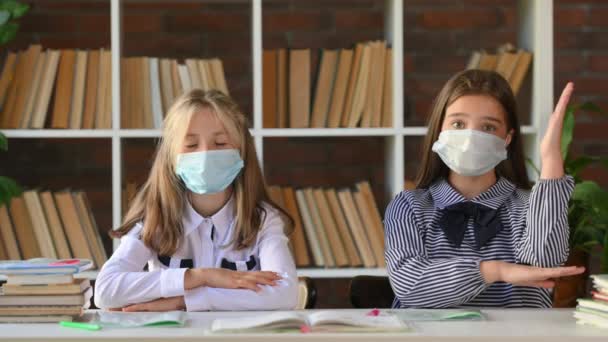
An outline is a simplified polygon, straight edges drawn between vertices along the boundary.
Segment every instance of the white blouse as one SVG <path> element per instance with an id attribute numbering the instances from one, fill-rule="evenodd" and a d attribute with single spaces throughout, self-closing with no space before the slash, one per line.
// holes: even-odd
<path id="1" fill-rule="evenodd" d="M 143 223 L 138 223 L 128 234 L 121 238 L 120 246 L 102 268 L 97 278 L 95 286 L 95 304 L 101 308 L 117 308 L 167 297 L 184 296 L 187 311 L 224 310 L 290 310 L 296 307 L 297 299 L 297 278 L 295 265 L 288 246 L 288 240 L 283 231 L 284 225 L 277 210 L 265 204 L 266 214 L 255 244 L 242 250 L 236 250 L 228 245 L 235 231 L 234 195 L 219 212 L 210 217 L 204 217 L 198 214 L 187 201 L 186 210 L 183 220 L 184 236 L 175 254 L 171 256 L 161 256 L 146 246 L 140 239 L 140 233 L 143 227 Z M 259 293 L 246 289 L 232 289 L 201 287 L 189 290 L 184 290 L 184 274 L 188 267 L 201 268 L 218 268 L 222 267 L 242 271 L 272 271 L 281 274 L 283 278 L 276 286 L 259 285 L 262 289 Z M 144 267 L 147 262 L 149 271 L 144 271 Z"/>

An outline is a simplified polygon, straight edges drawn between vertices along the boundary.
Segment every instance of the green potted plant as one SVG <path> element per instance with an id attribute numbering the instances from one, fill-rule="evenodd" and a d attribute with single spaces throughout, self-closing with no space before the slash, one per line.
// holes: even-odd
<path id="1" fill-rule="evenodd" d="M 17 184 L 14 180 L 4 176 L 0 176 L 0 206 L 5 204 L 9 202 L 11 198 L 20 195 L 22 191 L 21 187 Z M 0 132 L 0 150 L 6 151 L 8 147 L 8 143 L 5 135 Z"/>
<path id="2" fill-rule="evenodd" d="M 15 36 L 19 28 L 19 23 L 15 20 L 22 17 L 29 9 L 29 5 L 20 2 L 15 0 L 0 0 L 0 45 L 4 45 L 11 41 Z"/>
<path id="3" fill-rule="evenodd" d="M 0 0 L 0 46 L 8 43 L 14 38 L 19 28 L 19 23 L 16 21 L 23 16 L 29 9 L 29 5 L 13 0 Z M 12 197 L 20 195 L 22 190 L 16 182 L 8 177 L 0 176 L 0 205 L 2 205 L 9 202 Z M 6 151 L 8 147 L 8 142 L 5 135 L 0 132 L 0 151 Z"/>
<path id="4" fill-rule="evenodd" d="M 562 135 L 562 150 L 565 172 L 575 178 L 575 188 L 569 204 L 568 218 L 570 229 L 569 243 L 570 253 L 567 265 L 577 265 L 589 268 L 590 256 L 598 245 L 602 247 L 600 266 L 602 273 L 608 273 L 608 192 L 594 181 L 583 179 L 581 173 L 591 165 L 598 164 L 608 168 L 608 159 L 595 156 L 580 155 L 573 157 L 569 151 L 573 137 L 575 122 L 574 111 L 584 111 L 604 114 L 597 106 L 591 103 L 586 103 L 582 105 L 574 105 L 569 107 L 566 113 Z M 576 305 L 576 298 L 586 297 L 588 272 L 582 275 L 558 280 L 554 292 L 554 307 L 572 307 Z"/>

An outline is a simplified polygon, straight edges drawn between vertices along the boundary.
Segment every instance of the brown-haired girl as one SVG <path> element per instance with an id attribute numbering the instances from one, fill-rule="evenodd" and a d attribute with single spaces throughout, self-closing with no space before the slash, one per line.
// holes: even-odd
<path id="1" fill-rule="evenodd" d="M 169 110 L 163 125 L 163 131 L 149 177 L 133 201 L 121 227 L 113 233 L 121 239 L 120 246 L 101 270 L 96 281 L 95 302 L 98 307 L 128 311 L 161 311 L 185 309 L 189 311 L 212 310 L 256 310 L 293 309 L 297 301 L 297 283 L 295 266 L 288 247 L 285 231 L 291 219 L 269 199 L 250 133 L 244 116 L 231 98 L 217 91 L 192 90 L 179 98 Z M 143 270 L 147 263 L 148 271 Z"/>
<path id="2" fill-rule="evenodd" d="M 553 278 L 582 273 L 584 268 L 560 267 L 568 257 L 568 202 L 574 186 L 573 179 L 564 175 L 560 145 L 564 114 L 573 90 L 571 82 L 566 86 L 552 115 L 540 147 L 542 167 L 540 178 L 531 190 L 525 167 L 521 133 L 517 117 L 515 98 L 507 81 L 494 71 L 468 70 L 456 74 L 446 84 L 433 103 L 416 190 L 401 192 L 388 206 L 385 217 L 386 255 L 389 278 L 396 296 L 394 306 L 435 308 L 471 306 L 522 307 L 550 307 L 552 303 L 549 289 L 554 286 Z"/>

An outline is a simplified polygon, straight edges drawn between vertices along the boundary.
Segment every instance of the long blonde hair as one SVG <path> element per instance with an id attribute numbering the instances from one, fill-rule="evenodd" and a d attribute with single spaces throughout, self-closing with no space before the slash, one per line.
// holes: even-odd
<path id="1" fill-rule="evenodd" d="M 235 233 L 231 242 L 237 250 L 251 246 L 256 240 L 257 234 L 261 229 L 266 213 L 262 203 L 268 203 L 280 212 L 288 232 L 292 230 L 293 221 L 288 214 L 270 199 L 258 161 L 252 137 L 249 131 L 246 118 L 232 99 L 219 91 L 194 89 L 179 97 L 169 110 L 163 124 L 162 136 L 157 146 L 155 157 L 149 177 L 135 197 L 120 227 L 110 234 L 114 237 L 120 237 L 126 234 L 139 222 L 143 222 L 141 238 L 144 243 L 160 255 L 173 255 L 177 249 L 183 234 L 182 217 L 184 213 L 187 190 L 184 184 L 175 173 L 176 159 L 191 119 L 194 114 L 204 109 L 211 110 L 218 118 L 225 128 L 231 140 L 237 147 L 244 162 L 244 167 L 233 183 L 236 207 Z"/>

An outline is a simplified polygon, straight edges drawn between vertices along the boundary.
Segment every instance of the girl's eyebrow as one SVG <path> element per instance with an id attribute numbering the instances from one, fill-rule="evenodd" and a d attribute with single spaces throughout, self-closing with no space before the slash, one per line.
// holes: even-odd
<path id="1" fill-rule="evenodd" d="M 446 116 L 449 117 L 460 117 L 458 116 L 468 117 L 469 115 L 470 114 L 459 112 L 455 112 L 457 113 L 451 113 Z"/>
<path id="2" fill-rule="evenodd" d="M 503 123 L 503 121 L 494 117 L 490 116 L 484 116 L 483 119 L 485 120 L 494 122 L 499 123 Z"/>

